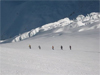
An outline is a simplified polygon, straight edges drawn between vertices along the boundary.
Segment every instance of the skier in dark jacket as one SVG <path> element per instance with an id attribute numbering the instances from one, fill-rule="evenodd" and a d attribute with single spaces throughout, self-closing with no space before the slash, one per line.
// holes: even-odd
<path id="1" fill-rule="evenodd" d="M 39 49 L 41 49 L 41 46 L 38 46 Z"/>
<path id="2" fill-rule="evenodd" d="M 61 50 L 63 50 L 63 46 L 61 46 Z"/>
<path id="3" fill-rule="evenodd" d="M 71 51 L 71 44 L 69 47 Z"/>

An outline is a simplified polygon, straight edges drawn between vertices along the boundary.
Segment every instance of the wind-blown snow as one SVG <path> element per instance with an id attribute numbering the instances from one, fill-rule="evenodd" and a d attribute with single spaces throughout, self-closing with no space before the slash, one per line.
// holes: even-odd
<path id="1" fill-rule="evenodd" d="M 30 31 L 24 33 L 19 35 L 20 36 L 16 36 L 15 39 L 12 40 L 12 42 L 20 41 L 28 38 L 31 37 L 35 36 L 36 34 L 40 34 L 47 31 L 54 30 L 56 31 L 53 33 L 63 32 L 64 31 L 65 32 L 66 30 L 67 33 L 74 31 L 74 32 L 79 32 L 87 30 L 95 29 L 100 28 L 100 13 L 93 12 L 93 13 L 88 14 L 86 17 L 82 15 L 80 15 L 74 20 L 70 20 L 69 18 L 65 18 L 53 23 L 51 23 L 44 25 L 41 27 L 39 27 Z M 78 29 L 75 31 L 76 27 Z M 71 28 L 71 31 L 70 30 Z"/>

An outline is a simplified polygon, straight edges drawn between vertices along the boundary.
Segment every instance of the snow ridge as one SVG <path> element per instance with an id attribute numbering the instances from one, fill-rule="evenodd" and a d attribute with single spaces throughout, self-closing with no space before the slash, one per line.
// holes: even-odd
<path id="1" fill-rule="evenodd" d="M 37 29 L 33 29 L 30 31 L 26 32 L 22 34 L 19 34 L 19 36 L 17 36 L 11 41 L 14 42 L 20 41 L 26 39 L 30 37 L 32 37 L 36 35 L 38 33 L 49 31 L 49 30 L 58 28 L 57 32 L 56 30 L 55 33 L 65 31 L 64 29 L 70 30 L 71 29 L 80 28 L 76 31 L 79 32 L 87 30 L 100 28 L 100 21 L 99 23 L 100 19 L 100 13 L 95 12 L 91 12 L 93 13 L 87 14 L 86 18 L 84 15 L 80 15 L 74 20 L 70 20 L 69 18 L 65 18 L 53 23 L 46 24 L 41 27 L 35 28 Z M 92 24 L 95 23 L 96 23 L 96 25 Z"/>

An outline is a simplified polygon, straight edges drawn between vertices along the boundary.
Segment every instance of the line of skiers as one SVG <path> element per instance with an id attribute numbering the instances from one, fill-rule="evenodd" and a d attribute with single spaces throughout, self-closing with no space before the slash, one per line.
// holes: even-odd
<path id="1" fill-rule="evenodd" d="M 69 48 L 71 51 L 72 48 L 70 44 Z M 61 50 L 63 50 L 63 46 L 61 44 Z M 29 45 L 29 49 L 31 49 L 31 45 Z M 52 50 L 54 50 L 54 46 L 52 46 Z M 38 46 L 39 49 L 41 49 L 41 46 Z"/>
<path id="2" fill-rule="evenodd" d="M 71 44 L 69 47 L 70 51 L 71 49 Z M 52 50 L 54 50 L 54 46 L 52 46 Z M 63 50 L 63 46 L 61 46 L 61 50 Z"/>

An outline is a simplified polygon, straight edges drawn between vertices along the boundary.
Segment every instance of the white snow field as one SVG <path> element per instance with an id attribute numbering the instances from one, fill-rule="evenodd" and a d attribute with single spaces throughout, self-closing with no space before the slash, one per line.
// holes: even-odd
<path id="1" fill-rule="evenodd" d="M 83 32 L 71 34 L 56 35 L 50 36 L 43 36 L 29 39 L 19 42 L 14 43 L 0 44 L 0 75 L 100 75 L 100 57 L 99 40 L 99 29 L 95 30 Z M 28 46 L 30 43 L 32 47 L 32 49 L 29 49 Z M 38 48 L 39 44 L 42 47 L 40 51 Z M 71 45 L 72 46 L 72 50 L 69 49 L 69 45 Z M 55 48 L 53 51 L 51 47 L 53 45 Z M 60 49 L 61 44 L 63 46 L 63 50 Z"/>
<path id="2" fill-rule="evenodd" d="M 66 21 L 66 19 L 63 20 L 62 24 L 61 23 L 62 20 L 60 20 L 60 22 L 54 22 L 58 25 L 60 25 L 56 23 L 60 23 L 61 26 L 54 27 L 57 26 L 53 23 L 51 23 L 55 25 L 48 24 L 44 26 L 43 25 L 40 29 L 44 27 L 44 29 L 50 28 L 52 29 L 44 30 L 39 30 L 39 32 L 35 35 L 32 37 L 29 36 L 27 39 L 23 39 L 24 40 L 20 41 L 21 39 L 15 40 L 16 38 L 8 40 L 6 42 L 1 40 L 2 42 L 0 45 L 0 75 L 100 75 L 100 50 L 99 46 L 100 38 L 99 32 L 100 34 L 100 14 L 98 19 L 95 13 L 95 19 L 92 17 L 91 21 L 87 16 L 87 21 L 85 17 L 85 19 L 81 21 L 77 18 L 78 21 L 75 21 L 71 23 L 67 23 L 69 22 L 67 18 L 67 22 L 65 23 L 64 20 Z M 27 34 L 23 33 L 25 34 L 20 35 L 20 36 L 24 35 L 25 37 L 26 38 Z M 41 50 L 39 49 L 38 48 L 39 44 L 41 46 Z M 71 44 L 72 49 L 70 51 L 69 47 Z M 30 44 L 32 48 L 30 50 L 29 48 L 29 44 Z M 61 45 L 63 46 L 63 50 L 60 49 Z M 54 46 L 54 50 L 52 50 L 52 46 Z M 68 25 L 62 26 L 65 24 L 67 24 Z M 15 41 L 19 41 L 20 42 L 15 42 Z M 28 33 L 27 31 L 26 33 Z"/>

